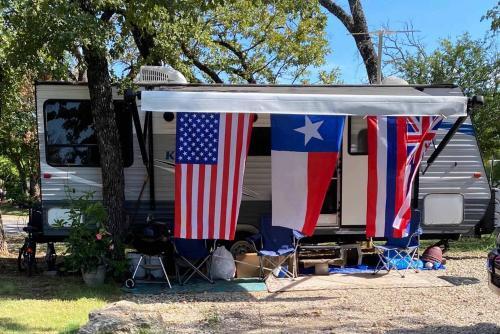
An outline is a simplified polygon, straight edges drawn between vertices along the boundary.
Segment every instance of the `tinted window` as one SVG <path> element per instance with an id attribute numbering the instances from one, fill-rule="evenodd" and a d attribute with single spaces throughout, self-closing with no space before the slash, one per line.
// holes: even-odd
<path id="1" fill-rule="evenodd" d="M 44 105 L 44 110 L 46 122 L 46 155 L 47 161 L 50 165 L 61 166 L 99 166 L 100 164 L 98 145 L 94 129 L 90 107 L 90 101 L 86 100 L 49 100 Z M 115 101 L 115 108 L 119 130 L 120 139 L 122 146 L 122 155 L 125 166 L 130 166 L 133 161 L 133 149 L 132 120 L 130 113 L 125 110 L 125 105 L 123 101 Z"/>
<path id="2" fill-rule="evenodd" d="M 271 156 L 271 127 L 253 127 L 252 132 L 249 150 L 249 156 Z"/>
<path id="3" fill-rule="evenodd" d="M 368 152 L 367 146 L 368 142 L 367 135 L 367 120 L 362 117 L 349 117 L 348 150 L 350 154 L 357 155 L 366 155 Z"/>

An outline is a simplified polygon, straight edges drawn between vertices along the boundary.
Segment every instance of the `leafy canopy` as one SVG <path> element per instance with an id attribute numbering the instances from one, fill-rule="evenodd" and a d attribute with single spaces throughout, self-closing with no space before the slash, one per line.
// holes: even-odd
<path id="1" fill-rule="evenodd" d="M 453 41 L 448 39 L 441 40 L 439 47 L 430 53 L 426 52 L 422 46 L 416 44 L 414 48 L 399 48 L 397 42 L 387 50 L 390 59 L 388 65 L 392 68 L 393 72 L 413 84 L 426 84 L 453 83 L 459 85 L 468 96 L 483 95 L 486 100 L 485 106 L 475 111 L 472 117 L 483 158 L 488 159 L 500 155 L 500 94 L 500 59 L 493 40 L 473 40 L 467 33 Z"/>

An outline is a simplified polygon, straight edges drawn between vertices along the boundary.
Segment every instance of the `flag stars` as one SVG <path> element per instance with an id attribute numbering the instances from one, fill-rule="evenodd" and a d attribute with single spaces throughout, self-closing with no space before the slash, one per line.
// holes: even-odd
<path id="1" fill-rule="evenodd" d="M 314 138 L 321 140 L 323 140 L 323 138 L 319 132 L 320 131 L 318 131 L 324 121 L 319 121 L 315 123 L 312 122 L 308 116 L 305 116 L 305 125 L 302 127 L 300 127 L 293 130 L 301 133 L 304 134 L 304 146 L 306 146 L 311 139 Z"/>
<path id="2" fill-rule="evenodd" d="M 219 116 L 215 114 L 207 114 L 203 113 L 199 114 L 187 113 L 179 117 L 178 128 L 178 136 L 177 148 L 179 153 L 177 163 L 201 164 L 217 162 L 218 125 Z"/>

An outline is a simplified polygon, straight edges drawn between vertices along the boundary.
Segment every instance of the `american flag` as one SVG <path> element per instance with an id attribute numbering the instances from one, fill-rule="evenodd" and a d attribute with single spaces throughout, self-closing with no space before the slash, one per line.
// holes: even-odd
<path id="1" fill-rule="evenodd" d="M 252 115 L 248 114 L 188 113 L 177 113 L 177 123 L 175 181 L 175 224 L 174 233 L 175 237 L 191 239 L 221 239 L 230 240 L 234 239 L 235 230 L 242 194 L 243 175 L 252 127 Z"/>
<path id="2" fill-rule="evenodd" d="M 415 116 L 407 118 L 407 161 L 405 169 L 405 175 L 404 184 L 405 194 L 404 201 L 393 225 L 395 232 L 395 236 L 400 237 L 407 236 L 409 222 L 411 218 L 411 201 L 413 182 L 418 172 L 421 161 L 426 151 L 430 146 L 436 135 L 443 118 L 440 116 Z"/>

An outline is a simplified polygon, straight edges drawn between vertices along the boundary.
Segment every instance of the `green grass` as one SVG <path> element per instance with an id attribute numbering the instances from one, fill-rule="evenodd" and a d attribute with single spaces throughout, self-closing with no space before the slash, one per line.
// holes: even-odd
<path id="1" fill-rule="evenodd" d="M 88 321 L 88 313 L 92 310 L 103 306 L 106 302 L 102 300 L 93 298 L 81 298 L 77 300 L 63 300 L 59 299 L 43 300 L 24 299 L 26 300 L 6 299 L 0 299 L 0 333 L 76 333 L 81 326 Z"/>
<path id="2" fill-rule="evenodd" d="M 30 210 L 26 209 L 19 208 L 8 202 L 3 202 L 5 203 L 0 203 L 0 210 L 3 215 L 7 215 L 24 216 L 28 216 Z"/>
<path id="3" fill-rule="evenodd" d="M 99 288 L 90 288 L 85 286 L 79 277 L 50 277 L 38 275 L 29 278 L 16 272 L 11 259 L 0 259 L 0 333 L 76 333 L 79 328 L 88 321 L 88 312 L 99 308 L 110 302 L 118 300 L 120 296 L 120 291 L 117 285 L 111 283 Z"/>
<path id="4" fill-rule="evenodd" d="M 456 241 L 449 241 L 450 248 L 450 252 L 484 252 L 485 256 L 489 250 L 495 248 L 496 244 L 496 235 L 493 234 L 489 235 L 485 235 L 480 238 L 468 237 L 463 237 Z M 439 240 L 421 240 L 421 248 L 422 250 L 433 244 Z"/>

